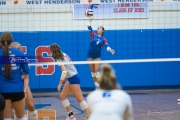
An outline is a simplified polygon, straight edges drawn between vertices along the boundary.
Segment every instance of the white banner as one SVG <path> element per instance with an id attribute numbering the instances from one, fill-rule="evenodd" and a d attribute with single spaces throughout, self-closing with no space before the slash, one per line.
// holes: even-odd
<path id="1" fill-rule="evenodd" d="M 118 4 L 102 4 L 96 5 L 97 9 L 94 9 L 93 12 L 94 19 L 103 19 L 120 18 L 148 18 L 149 16 L 149 14 L 148 3 L 120 3 Z M 84 11 L 86 10 L 86 6 L 82 4 L 75 4 L 74 7 L 73 14 L 73 18 L 76 19 L 89 19 L 85 16 Z"/>
<path id="2" fill-rule="evenodd" d="M 7 6 L 12 5 L 47 5 L 52 4 L 50 5 L 55 4 L 110 4 L 125 3 L 125 2 L 128 3 L 137 3 L 152 2 L 174 2 L 172 1 L 176 2 L 180 1 L 180 0 L 0 0 L 0 5 L 9 5 Z"/>

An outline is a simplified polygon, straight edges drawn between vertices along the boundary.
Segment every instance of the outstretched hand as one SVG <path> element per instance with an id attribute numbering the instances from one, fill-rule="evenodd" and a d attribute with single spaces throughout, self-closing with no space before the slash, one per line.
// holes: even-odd
<path id="1" fill-rule="evenodd" d="M 111 55 L 115 54 L 115 51 L 113 49 L 110 49 L 110 52 L 113 54 Z"/>

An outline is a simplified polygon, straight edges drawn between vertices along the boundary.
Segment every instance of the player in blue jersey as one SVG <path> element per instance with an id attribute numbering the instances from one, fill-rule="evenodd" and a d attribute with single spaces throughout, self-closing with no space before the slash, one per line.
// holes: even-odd
<path id="1" fill-rule="evenodd" d="M 90 19 L 90 23 L 88 25 L 88 29 L 90 33 L 91 39 L 90 37 L 90 42 L 89 49 L 87 55 L 87 60 L 90 61 L 100 61 L 101 59 L 101 51 L 103 46 L 105 46 L 108 52 L 111 52 L 113 55 L 115 52 L 115 51 L 109 47 L 108 43 L 106 39 L 103 35 L 104 31 L 104 27 L 103 26 L 99 26 L 97 29 L 97 34 L 94 32 L 91 26 L 92 19 Z M 99 70 L 100 64 L 96 63 L 98 64 L 90 64 L 90 68 L 93 79 L 95 83 L 96 88 L 98 88 L 99 84 L 97 81 L 97 79 L 98 79 L 100 75 Z"/>
<path id="2" fill-rule="evenodd" d="M 0 38 L 0 42 L 2 46 L 2 49 L 0 49 L 0 57 L 5 59 L 5 61 L 1 60 L 5 63 L 1 63 L 0 66 L 0 93 L 5 99 L 5 103 L 6 105 L 4 111 L 3 110 L 4 116 L 4 120 L 12 120 L 11 118 L 12 114 L 11 105 L 15 109 L 16 115 L 18 119 L 19 120 L 27 120 L 27 118 L 24 111 L 25 111 L 25 101 L 24 99 L 28 85 L 29 77 L 29 69 L 28 64 L 27 62 L 17 61 L 20 59 L 11 59 L 9 58 L 21 57 L 21 61 L 23 59 L 25 59 L 24 53 L 21 51 L 14 48 L 10 48 L 11 43 L 13 42 L 13 38 L 10 32 L 3 32 Z M 25 74 L 24 77 L 24 85 L 21 78 L 21 71 L 22 69 Z M 11 61 L 11 60 L 15 60 L 16 61 Z"/>
<path id="3" fill-rule="evenodd" d="M 3 113 L 3 111 L 5 107 L 5 101 L 2 95 L 0 93 L 0 120 L 4 120 Z M 0 49 L 2 49 L 1 42 L 0 44 Z"/>
<path id="4" fill-rule="evenodd" d="M 74 65 L 72 64 L 67 64 L 63 65 L 63 62 L 71 62 L 71 60 L 69 56 L 61 51 L 59 46 L 56 44 L 52 44 L 50 47 L 50 49 L 54 58 L 55 58 L 56 62 L 60 62 L 59 63 L 60 68 L 62 71 L 59 84 L 57 88 L 58 90 L 59 91 L 60 91 L 62 84 L 67 77 L 68 81 L 66 82 L 62 91 L 60 94 L 60 99 L 62 102 L 62 104 L 66 109 L 68 113 L 69 117 L 68 116 L 67 120 L 76 120 L 71 109 L 70 103 L 69 102 L 67 98 L 67 97 L 71 91 L 79 103 L 81 108 L 82 108 L 88 118 L 89 115 L 88 106 L 83 97 L 80 86 L 80 78 L 76 69 Z"/>
<path id="5" fill-rule="evenodd" d="M 32 93 L 29 86 L 28 85 L 27 89 L 25 101 L 25 103 L 28 109 L 28 114 L 30 118 L 30 120 L 38 120 L 38 114 L 36 108 L 35 110 L 34 102 L 33 98 Z M 11 48 L 15 48 L 19 50 L 22 50 L 21 45 L 21 44 L 17 42 L 13 42 L 11 45 Z M 22 81 L 24 79 L 24 75 L 22 72 Z"/>

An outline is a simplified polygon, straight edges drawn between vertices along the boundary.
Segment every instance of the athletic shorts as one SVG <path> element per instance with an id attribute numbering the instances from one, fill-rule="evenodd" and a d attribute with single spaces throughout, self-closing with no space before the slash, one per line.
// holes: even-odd
<path id="1" fill-rule="evenodd" d="M 0 94 L 0 111 L 3 111 L 5 107 L 5 101 L 4 97 Z"/>
<path id="2" fill-rule="evenodd" d="M 77 74 L 69 78 L 68 79 L 69 83 L 72 84 L 80 84 L 80 78 L 78 74 Z"/>
<path id="3" fill-rule="evenodd" d="M 87 58 L 93 58 L 91 59 L 101 58 L 101 51 L 99 52 L 95 51 L 91 51 L 89 50 L 87 54 Z"/>
<path id="4" fill-rule="evenodd" d="M 5 99 L 9 99 L 13 102 L 19 101 L 23 99 L 25 97 L 24 92 L 18 92 L 16 93 L 1 93 L 1 94 L 4 98 Z"/>

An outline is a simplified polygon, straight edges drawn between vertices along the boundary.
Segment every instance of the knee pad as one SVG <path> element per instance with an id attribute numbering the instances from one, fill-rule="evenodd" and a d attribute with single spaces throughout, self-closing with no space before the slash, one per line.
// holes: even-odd
<path id="1" fill-rule="evenodd" d="M 88 108 L 88 104 L 84 101 L 83 101 L 80 103 L 80 107 L 84 110 Z"/>
<path id="2" fill-rule="evenodd" d="M 62 104 L 65 108 L 71 104 L 69 103 L 68 99 L 66 99 L 62 101 Z"/>
<path id="3" fill-rule="evenodd" d="M 100 73 L 99 72 L 95 72 L 97 73 L 94 73 L 96 78 L 99 78 L 100 77 Z"/>
<path id="4" fill-rule="evenodd" d="M 18 118 L 18 120 L 28 120 L 25 114 L 22 118 Z"/>
<path id="5" fill-rule="evenodd" d="M 29 111 L 29 114 L 30 120 L 38 120 L 38 115 L 37 110 L 33 110 L 35 111 Z"/>
<path id="6" fill-rule="evenodd" d="M 95 73 L 93 72 L 91 72 L 92 77 L 95 77 Z"/>

